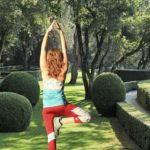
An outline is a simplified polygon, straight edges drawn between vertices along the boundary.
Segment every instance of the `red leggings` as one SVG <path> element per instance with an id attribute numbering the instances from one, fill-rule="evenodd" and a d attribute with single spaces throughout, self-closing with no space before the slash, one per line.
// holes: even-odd
<path id="1" fill-rule="evenodd" d="M 68 103 L 69 104 L 59 106 L 44 108 L 43 109 L 43 117 L 46 130 L 48 137 L 48 150 L 56 150 L 56 140 L 54 134 L 54 128 L 53 121 L 54 117 L 62 116 L 73 117 L 74 117 L 74 121 L 75 123 L 88 122 L 90 119 L 90 115 L 86 112 L 80 108 L 79 107 L 79 111 L 76 113 L 71 110 L 73 110 L 78 107 L 72 104 Z M 81 118 L 83 117 L 84 118 L 82 119 L 86 121 L 81 121 L 79 118 L 82 117 Z"/>

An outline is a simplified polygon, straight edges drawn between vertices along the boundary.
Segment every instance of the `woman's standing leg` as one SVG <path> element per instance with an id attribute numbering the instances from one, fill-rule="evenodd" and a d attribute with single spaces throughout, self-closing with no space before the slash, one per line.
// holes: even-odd
<path id="1" fill-rule="evenodd" d="M 56 150 L 56 141 L 55 137 L 54 128 L 53 121 L 55 114 L 49 113 L 45 110 L 43 108 L 43 117 L 46 130 L 48 138 L 48 150 Z"/>

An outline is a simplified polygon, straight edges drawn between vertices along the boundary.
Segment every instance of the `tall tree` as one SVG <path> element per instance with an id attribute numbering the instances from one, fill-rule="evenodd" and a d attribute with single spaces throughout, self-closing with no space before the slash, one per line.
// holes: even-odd
<path id="1" fill-rule="evenodd" d="M 120 42 L 120 46 L 122 50 L 122 55 L 114 62 L 112 67 L 112 71 L 114 71 L 117 66 L 122 63 L 127 59 L 132 56 L 132 58 L 135 54 L 142 53 L 142 57 L 140 63 L 139 61 L 139 66 L 143 60 L 143 59 L 148 60 L 148 59 L 143 58 L 145 54 L 145 51 L 148 51 L 147 45 L 149 45 L 149 42 L 150 40 L 148 35 L 150 34 L 150 17 L 149 12 L 150 6 L 148 5 L 147 4 L 148 1 L 141 1 L 141 3 L 136 3 L 135 12 L 132 16 L 124 18 L 122 18 L 122 27 L 119 42 Z M 139 59 L 138 57 L 137 60 Z M 136 60 L 132 60 L 134 61 Z M 136 62 L 132 62 L 134 63 Z"/>
<path id="2" fill-rule="evenodd" d="M 11 45 L 11 49 L 17 47 L 15 48 L 21 51 L 22 51 L 23 56 L 19 58 L 23 60 L 22 61 L 24 66 L 24 69 L 29 69 L 30 63 L 32 59 L 35 52 L 35 48 L 40 47 L 35 45 L 40 44 L 38 39 L 42 39 L 41 38 L 45 31 L 50 19 L 54 16 L 54 14 L 59 16 L 60 12 L 60 4 L 59 6 L 60 1 L 51 1 L 45 0 L 47 1 L 37 0 L 30 1 L 28 0 L 17 0 L 10 1 L 6 0 L 2 0 L 0 3 L 0 22 L 1 20 L 0 29 L 0 55 L 2 52 L 3 47 L 7 47 L 5 49 L 9 47 L 9 45 Z M 10 39 L 7 39 L 7 35 L 10 37 L 11 34 L 15 38 L 10 41 Z M 3 42 L 7 40 L 7 45 Z"/>
<path id="3" fill-rule="evenodd" d="M 13 30 L 13 26 L 14 26 L 18 17 L 20 17 L 21 13 L 19 9 L 17 8 L 15 3 L 14 1 L 2 0 L 0 2 L 0 62 L 1 60 L 2 51 L 3 49 L 5 40 L 8 35 Z"/>
<path id="4" fill-rule="evenodd" d="M 104 52 L 105 50 L 103 46 L 105 42 L 108 38 L 108 36 L 110 40 L 112 36 L 119 32 L 119 31 L 121 27 L 121 18 L 124 13 L 126 13 L 126 15 L 130 15 L 131 7 L 131 5 L 126 0 L 120 1 L 111 1 L 107 2 L 103 0 L 101 1 L 96 0 L 92 1 L 80 1 L 70 0 L 69 3 L 72 9 L 72 13 L 74 17 L 74 22 L 76 26 L 78 38 L 79 51 L 81 60 L 81 63 L 82 77 L 85 89 L 85 98 L 90 100 L 91 96 L 91 89 L 93 82 L 97 64 L 100 59 L 100 56 L 103 56 L 103 59 L 100 60 L 103 61 L 105 56 L 107 55 L 107 52 Z M 93 50 L 91 43 L 92 40 L 93 42 L 93 38 L 96 44 L 96 48 Z M 90 55 L 91 53 L 93 56 L 92 58 Z"/>
<path id="5" fill-rule="evenodd" d="M 73 58 L 74 56 L 73 60 L 73 64 L 71 68 L 71 78 L 69 84 L 76 84 L 76 82 L 78 75 L 78 70 L 80 58 L 79 53 L 78 45 L 77 32 L 75 28 L 74 38 L 73 51 Z"/>

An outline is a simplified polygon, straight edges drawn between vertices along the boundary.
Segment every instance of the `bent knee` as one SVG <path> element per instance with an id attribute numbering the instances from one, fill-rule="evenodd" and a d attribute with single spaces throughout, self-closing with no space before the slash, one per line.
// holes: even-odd
<path id="1" fill-rule="evenodd" d="M 83 123 L 87 123 L 90 122 L 91 118 L 91 116 L 87 111 L 84 115 L 84 116 L 79 117 L 79 118 Z"/>

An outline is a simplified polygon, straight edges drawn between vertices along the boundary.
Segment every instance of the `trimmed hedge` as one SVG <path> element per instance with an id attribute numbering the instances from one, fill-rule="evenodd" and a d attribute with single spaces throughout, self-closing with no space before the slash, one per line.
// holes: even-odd
<path id="1" fill-rule="evenodd" d="M 138 101 L 142 106 L 143 107 L 148 110 L 150 110 L 150 80 L 146 80 L 138 83 L 137 96 L 138 98 L 137 99 Z"/>
<path id="2" fill-rule="evenodd" d="M 124 82 L 125 88 L 127 93 L 128 92 L 133 90 L 137 90 L 137 81 L 131 81 L 127 82 Z"/>
<path id="3" fill-rule="evenodd" d="M 32 107 L 28 99 L 25 97 L 21 95 L 15 93 L 9 92 L 1 92 L 0 95 L 0 132 L 15 132 L 22 131 L 26 130 L 29 125 L 32 113 Z"/>
<path id="4" fill-rule="evenodd" d="M 128 134 L 137 144 L 140 147 L 144 150 L 150 150 L 150 117 L 147 115 L 135 109 L 135 107 L 125 102 L 122 102 L 117 104 L 117 117 L 120 122 Z"/>
<path id="5" fill-rule="evenodd" d="M 124 82 L 131 81 L 136 81 L 150 79 L 150 71 L 140 70 L 129 70 L 125 69 L 127 70 L 115 70 L 115 73 L 119 75 Z"/>
<path id="6" fill-rule="evenodd" d="M 114 73 L 106 72 L 108 73 L 103 73 L 98 76 L 94 81 L 92 89 L 92 99 L 96 108 L 98 112 L 104 116 L 115 116 L 116 112 L 116 103 L 125 100 L 125 89 L 123 81 L 115 74 Z"/>
<path id="7" fill-rule="evenodd" d="M 39 70 L 35 70 L 31 71 L 25 71 L 28 73 L 34 76 L 37 80 L 37 81 L 41 81 L 42 80 L 41 71 Z"/>
<path id="8" fill-rule="evenodd" d="M 8 92 L 12 92 L 20 94 L 28 98 L 32 105 L 33 106 L 35 106 L 38 101 L 40 92 L 40 88 L 38 82 L 31 74 L 24 72 L 16 72 L 9 74 L 3 81 L 1 85 L 1 91 L 3 92 L 7 91 Z"/>

